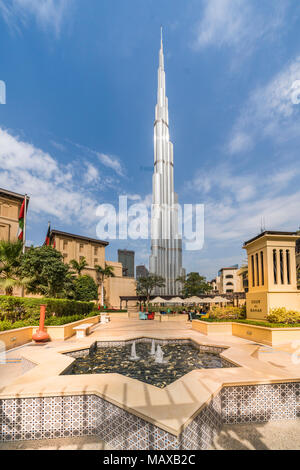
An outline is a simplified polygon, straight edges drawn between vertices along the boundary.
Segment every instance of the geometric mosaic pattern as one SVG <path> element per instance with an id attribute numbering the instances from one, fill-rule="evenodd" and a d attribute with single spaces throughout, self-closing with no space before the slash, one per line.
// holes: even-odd
<path id="1" fill-rule="evenodd" d="M 281 384 L 275 384 L 247 386 L 225 387 L 221 391 L 222 413 L 224 424 L 239 424 L 253 422 L 259 423 L 269 421 L 300 418 L 300 383 L 283 383 Z"/>
<path id="2" fill-rule="evenodd" d="M 179 437 L 175 436 L 140 418 L 94 395 L 57 397 L 10 399 L 0 400 L 0 441 L 45 439 L 91 435 L 96 435 L 113 449 L 120 450 L 203 450 L 209 448 L 215 435 L 219 432 L 223 424 L 236 424 L 286 419 L 296 419 L 300 417 L 300 383 L 287 383 L 283 384 L 225 387 L 194 419 L 184 430 Z"/>
<path id="3" fill-rule="evenodd" d="M 219 431 L 222 423 L 221 414 L 221 402 L 219 396 L 190 423 L 179 437 L 173 435 L 162 430 L 156 426 L 98 397 L 92 396 L 79 396 L 0 400 L 0 419 L 1 423 L 0 440 L 6 441 L 46 439 L 81 436 L 88 435 L 96 435 L 107 443 L 109 447 L 118 450 L 126 449 L 137 450 L 155 450 L 204 449 L 208 448 L 213 438 Z"/>

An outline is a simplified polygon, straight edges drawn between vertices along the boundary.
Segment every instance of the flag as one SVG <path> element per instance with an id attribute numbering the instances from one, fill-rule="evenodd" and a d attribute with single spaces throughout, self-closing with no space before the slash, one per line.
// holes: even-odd
<path id="1" fill-rule="evenodd" d="M 49 246 L 50 244 L 50 225 L 49 223 L 48 228 L 47 234 L 46 236 L 44 245 Z"/>
<path id="2" fill-rule="evenodd" d="M 24 225 L 25 207 L 25 202 L 26 198 L 24 198 L 20 211 L 18 220 L 19 224 L 17 236 L 20 241 L 23 241 L 24 229 Z"/>

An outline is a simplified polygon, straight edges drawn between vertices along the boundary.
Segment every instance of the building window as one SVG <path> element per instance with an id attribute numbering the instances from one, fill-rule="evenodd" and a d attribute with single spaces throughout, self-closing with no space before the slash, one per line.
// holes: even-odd
<path id="1" fill-rule="evenodd" d="M 286 250 L 286 259 L 287 275 L 287 280 L 288 284 L 291 284 L 290 275 L 290 251 L 288 250 Z"/>
<path id="2" fill-rule="evenodd" d="M 275 248 L 273 251 L 273 269 L 274 279 L 274 283 L 277 284 L 277 254 Z"/>
<path id="3" fill-rule="evenodd" d="M 95 258 L 94 261 L 94 265 L 97 265 L 98 263 L 98 258 Z"/>
<path id="4" fill-rule="evenodd" d="M 254 262 L 254 257 L 252 254 L 251 258 L 252 272 L 252 285 L 254 288 L 255 284 L 255 277 Z"/>
<path id="5" fill-rule="evenodd" d="M 233 293 L 233 289 L 226 289 L 226 293 Z"/>
<path id="6" fill-rule="evenodd" d="M 80 262 L 85 258 L 82 256 L 79 257 Z"/>
<path id="7" fill-rule="evenodd" d="M 256 270 L 257 280 L 256 285 L 259 286 L 260 279 L 259 278 L 259 262 L 258 255 L 256 252 Z"/>
<path id="8" fill-rule="evenodd" d="M 228 279 L 233 279 L 233 275 L 226 275 L 225 278 Z"/>
<path id="9" fill-rule="evenodd" d="M 96 247 L 94 247 L 94 255 L 96 255 L 97 257 L 98 253 L 98 248 Z"/>
<path id="10" fill-rule="evenodd" d="M 233 286 L 233 283 L 232 282 L 228 282 L 227 281 L 226 286 Z"/>
<path id="11" fill-rule="evenodd" d="M 262 286 L 264 286 L 264 259 L 262 250 L 260 254 L 261 262 L 261 274 Z"/>
<path id="12" fill-rule="evenodd" d="M 280 274 L 281 284 L 284 284 L 284 275 L 283 258 L 283 250 L 280 250 Z"/>
<path id="13" fill-rule="evenodd" d="M 67 249 L 68 245 L 68 242 L 67 241 L 63 241 L 63 249 Z"/>

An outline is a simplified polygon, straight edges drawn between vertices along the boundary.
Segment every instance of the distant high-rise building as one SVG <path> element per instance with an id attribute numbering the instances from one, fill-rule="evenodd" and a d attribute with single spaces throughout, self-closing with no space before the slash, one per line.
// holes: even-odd
<path id="1" fill-rule="evenodd" d="M 118 262 L 123 264 L 123 276 L 128 277 L 134 277 L 135 266 L 135 262 L 134 260 L 135 256 L 135 252 L 133 251 L 127 250 L 123 250 L 119 249 L 118 252 Z"/>
<path id="2" fill-rule="evenodd" d="M 137 279 L 141 277 L 147 277 L 149 274 L 149 272 L 147 268 L 143 265 L 140 265 L 136 267 L 136 277 Z"/>
<path id="3" fill-rule="evenodd" d="M 151 227 L 152 231 L 151 238 L 150 274 L 151 273 L 161 276 L 165 279 L 165 287 L 156 289 L 156 294 L 164 295 L 178 295 L 180 290 L 179 283 L 175 281 L 178 277 L 184 275 L 185 271 L 182 267 L 182 240 L 179 234 L 178 215 L 178 197 L 174 190 L 174 175 L 173 145 L 170 140 L 169 129 L 168 99 L 166 93 L 163 46 L 162 36 L 159 55 L 158 86 L 157 103 L 155 111 L 154 134 L 154 164 L 153 187 L 153 199 Z"/>

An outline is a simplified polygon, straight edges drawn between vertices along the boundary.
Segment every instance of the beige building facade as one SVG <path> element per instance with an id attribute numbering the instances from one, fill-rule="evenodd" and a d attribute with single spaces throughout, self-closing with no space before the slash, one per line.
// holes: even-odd
<path id="1" fill-rule="evenodd" d="M 238 267 L 230 267 L 228 268 L 222 268 L 219 273 L 219 276 L 217 276 L 215 284 L 217 288 L 218 294 L 229 294 L 241 292 L 244 292 L 243 286 L 238 271 L 239 271 Z"/>
<path id="2" fill-rule="evenodd" d="M 96 268 L 97 264 L 103 268 L 107 265 L 112 266 L 115 277 L 105 279 L 104 284 L 105 304 L 109 307 L 116 308 L 120 308 L 120 296 L 136 296 L 136 287 L 135 278 L 123 277 L 123 267 L 121 263 L 106 260 L 105 249 L 109 244 L 108 242 L 56 230 L 52 230 L 50 236 L 51 244 L 55 243 L 56 249 L 62 253 L 65 263 L 69 263 L 74 259 L 79 263 L 84 257 L 87 261 L 87 265 L 82 274 L 88 274 L 97 282 L 97 275 Z M 101 287 L 99 284 L 99 301 L 101 297 Z"/>
<path id="3" fill-rule="evenodd" d="M 300 292 L 297 288 L 296 263 L 296 242 L 299 237 L 296 232 L 277 232 L 267 231 L 250 240 L 245 243 L 243 248 L 247 250 L 248 260 L 248 274 L 249 290 L 246 295 L 247 313 L 247 318 L 258 319 L 264 319 L 270 310 L 270 309 L 284 307 L 289 310 L 293 310 L 300 311 Z"/>
<path id="4" fill-rule="evenodd" d="M 17 236 L 19 223 L 18 219 L 20 211 L 25 195 L 23 195 L 16 193 L 0 188 L 0 240 L 9 241 L 17 241 Z M 27 199 L 27 205 L 29 200 Z"/>

